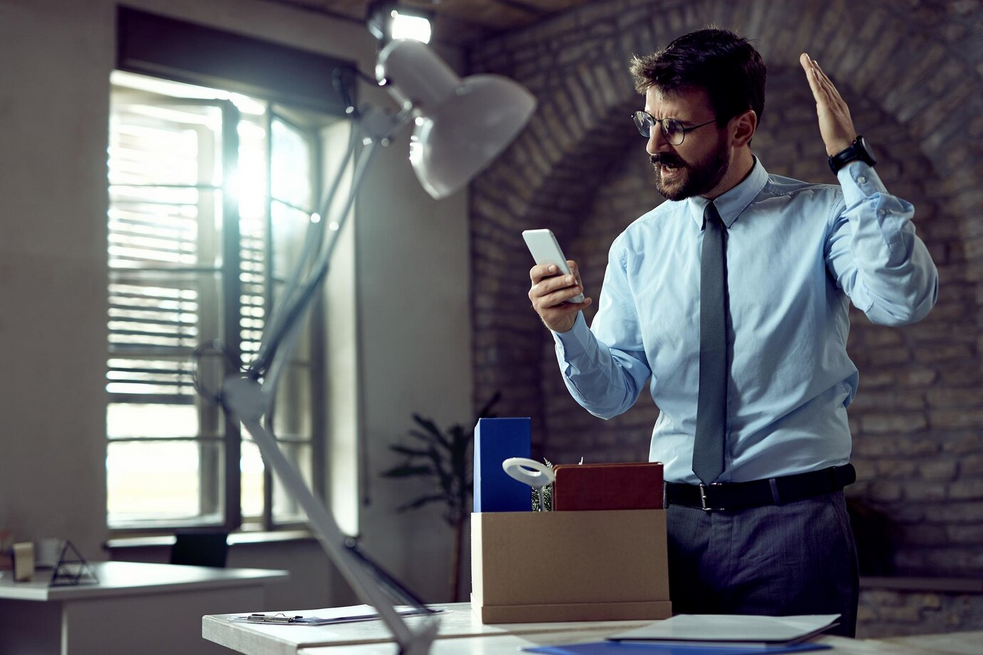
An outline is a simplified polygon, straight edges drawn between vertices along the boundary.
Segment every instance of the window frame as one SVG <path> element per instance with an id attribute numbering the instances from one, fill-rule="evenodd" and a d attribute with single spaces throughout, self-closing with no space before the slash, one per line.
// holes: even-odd
<path id="1" fill-rule="evenodd" d="M 219 109 L 222 117 L 221 138 L 222 184 L 188 186 L 221 194 L 221 215 L 215 219 L 222 227 L 217 250 L 220 266 L 167 266 L 132 269 L 164 280 L 170 275 L 218 274 L 221 308 L 214 317 L 221 325 L 220 335 L 223 345 L 223 375 L 239 374 L 238 364 L 243 362 L 243 260 L 244 247 L 239 199 L 228 187 L 238 171 L 240 141 L 238 132 L 242 114 L 230 100 L 206 100 L 138 91 L 134 97 L 161 106 L 211 106 Z M 214 507 L 222 518 L 218 521 L 207 520 L 216 514 L 205 512 L 200 519 L 151 519 L 117 523 L 106 523 L 113 536 L 153 534 L 188 528 L 258 531 L 294 530 L 305 526 L 302 510 L 297 509 L 297 520 L 277 520 L 274 514 L 274 475 L 264 462 L 263 485 L 263 511 L 259 517 L 244 517 L 242 506 L 241 446 L 248 433 L 220 407 L 215 408 L 224 430 L 219 436 L 155 437 L 107 438 L 107 443 L 192 441 L 200 445 L 200 457 L 222 457 L 219 468 L 200 467 L 199 507 Z M 331 122 L 326 116 L 305 125 L 296 111 L 268 102 L 262 123 L 266 133 L 266 183 L 263 213 L 264 224 L 262 297 L 265 322 L 272 313 L 276 288 L 286 281 L 276 274 L 274 238 L 274 204 L 279 203 L 296 211 L 308 211 L 272 196 L 273 123 L 277 121 L 304 138 L 311 151 L 311 202 L 315 205 L 322 192 L 325 155 L 320 130 Z M 299 443 L 310 449 L 311 468 L 302 473 L 310 475 L 314 493 L 324 496 L 326 472 L 326 413 L 321 399 L 326 398 L 326 369 L 325 362 L 326 322 L 323 295 L 318 295 L 309 315 L 308 361 L 298 364 L 306 368 L 312 403 L 305 413 L 310 423 L 310 437 L 276 436 L 279 443 Z M 131 394 L 107 392 L 107 404 L 146 401 L 162 405 L 206 404 L 203 399 L 189 401 L 181 394 L 148 394 L 142 398 Z M 224 444 L 223 452 L 209 452 L 208 442 Z M 108 358 L 126 355 L 109 350 Z M 110 269 L 110 284 L 114 284 L 114 269 Z M 114 86 L 114 93 L 131 94 Z M 110 187 L 130 185 L 108 183 Z M 199 420 L 205 413 L 199 409 Z"/>
<path id="2" fill-rule="evenodd" d="M 324 119 L 350 121 L 347 107 L 357 101 L 357 88 L 342 89 L 328 82 L 340 71 L 356 71 L 354 62 L 119 5 L 117 9 L 117 46 L 116 69 L 166 80 L 238 92 L 267 101 L 269 122 L 275 113 L 284 121 L 311 129 L 311 143 L 316 150 L 314 178 L 317 182 L 314 199 L 317 203 L 324 182 Z M 324 294 L 319 294 L 310 314 L 312 341 L 310 348 L 312 409 L 311 430 L 312 486 L 317 496 L 330 500 L 327 473 L 330 463 L 326 454 L 332 438 L 325 403 L 328 398 L 327 323 Z M 225 517 L 223 528 L 230 530 L 265 530 L 273 527 L 272 471 L 265 465 L 264 514 L 259 525 L 243 523 L 241 508 L 241 476 L 239 466 L 242 438 L 240 427 L 222 412 L 226 444 L 224 479 Z M 230 269 L 241 270 L 238 251 L 227 231 L 223 229 L 223 261 L 222 282 L 225 297 L 239 299 L 239 274 L 229 275 Z M 177 523 L 167 525 L 109 528 L 113 536 L 169 532 Z M 236 122 L 223 119 L 223 148 L 237 141 Z M 239 216 L 235 195 L 225 193 L 221 204 L 225 216 Z M 227 333 L 241 329 L 237 322 L 226 321 L 222 331 L 225 343 L 238 342 Z M 297 522 L 275 524 L 278 531 L 306 525 L 302 514 Z M 241 351 L 226 359 L 226 372 L 237 372 L 229 361 L 241 362 Z M 306 121 L 309 110 L 319 114 L 316 120 Z M 240 236 L 236 222 L 236 243 Z M 273 220 L 268 207 L 267 221 Z"/>

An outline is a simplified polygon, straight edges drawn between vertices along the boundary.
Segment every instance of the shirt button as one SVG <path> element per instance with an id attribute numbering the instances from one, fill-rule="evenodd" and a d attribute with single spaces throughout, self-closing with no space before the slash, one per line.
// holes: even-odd
<path id="1" fill-rule="evenodd" d="M 887 211 L 885 209 L 881 209 L 878 211 L 878 215 L 882 217 L 886 216 L 887 215 Z"/>
<path id="2" fill-rule="evenodd" d="M 864 176 L 862 175 L 858 177 L 857 180 L 859 184 L 864 184 L 867 182 L 867 178 Z"/>

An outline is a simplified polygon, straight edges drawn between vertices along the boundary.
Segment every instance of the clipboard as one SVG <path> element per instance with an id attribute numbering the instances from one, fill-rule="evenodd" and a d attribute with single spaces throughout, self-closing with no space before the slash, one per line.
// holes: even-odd
<path id="1" fill-rule="evenodd" d="M 255 613 L 247 615 L 235 616 L 230 619 L 235 622 L 242 622 L 257 625 L 279 625 L 316 626 L 376 620 L 380 618 L 375 609 L 366 604 L 351 607 L 316 610 L 311 614 L 301 614 L 281 612 L 271 613 Z M 399 615 L 405 617 L 434 614 L 445 611 L 441 609 L 402 607 L 396 609 Z"/>

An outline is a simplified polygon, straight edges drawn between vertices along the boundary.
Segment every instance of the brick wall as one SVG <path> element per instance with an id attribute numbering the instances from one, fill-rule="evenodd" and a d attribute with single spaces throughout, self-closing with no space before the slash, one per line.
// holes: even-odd
<path id="1" fill-rule="evenodd" d="M 644 155 L 644 147 L 627 114 L 641 105 L 625 67 L 631 53 L 648 53 L 679 35 L 712 23 L 752 38 L 769 66 L 768 101 L 753 149 L 770 172 L 813 181 L 831 182 L 808 88 L 796 58 L 803 49 L 819 60 L 849 102 L 856 124 L 874 145 L 880 174 L 890 190 L 917 205 L 915 224 L 940 269 L 939 305 L 923 323 L 901 329 L 879 328 L 854 311 L 849 350 L 861 373 L 860 392 L 850 412 L 859 482 L 848 490 L 852 500 L 886 516 L 892 525 L 893 559 L 879 562 L 887 569 L 953 576 L 983 574 L 983 374 L 980 355 L 983 314 L 983 220 L 983 37 L 983 5 L 977 2 L 876 0 L 783 2 L 735 0 L 695 1 L 615 0 L 599 3 L 479 45 L 472 54 L 473 71 L 505 73 L 529 87 L 541 102 L 531 124 L 509 152 L 473 185 L 472 217 L 475 401 L 477 407 L 496 391 L 504 392 L 499 414 L 533 417 L 534 453 L 557 462 L 638 460 L 646 457 L 649 434 L 658 411 L 646 393 L 627 414 L 607 422 L 592 418 L 569 398 L 557 371 L 550 339 L 525 298 L 530 260 L 519 236 L 521 229 L 549 227 L 583 268 L 588 293 L 597 298 L 609 243 L 627 224 L 659 202 Z"/>
<path id="2" fill-rule="evenodd" d="M 941 590 L 904 590 L 869 588 L 862 591 L 858 611 L 858 638 L 873 638 L 925 634 L 935 634 L 967 630 L 979 630 L 983 623 L 983 594 Z"/>

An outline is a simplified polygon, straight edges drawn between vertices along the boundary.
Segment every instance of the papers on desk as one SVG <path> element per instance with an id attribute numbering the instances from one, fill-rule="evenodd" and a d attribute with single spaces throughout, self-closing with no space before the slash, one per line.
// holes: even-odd
<path id="1" fill-rule="evenodd" d="M 637 629 L 613 635 L 605 642 L 525 648 L 529 652 L 557 655 L 731 655 L 757 653 L 784 653 L 826 649 L 830 646 L 807 641 L 836 624 L 839 614 L 779 617 L 735 615 L 680 615 Z"/>
<path id="2" fill-rule="evenodd" d="M 562 646 L 548 646 L 523 648 L 523 651 L 551 655 L 748 655 L 762 653 L 791 653 L 831 649 L 830 645 L 809 642 L 791 645 L 766 648 L 713 646 L 709 645 L 674 645 L 655 642 L 624 642 L 607 641 L 601 642 L 575 644 Z"/>
<path id="3" fill-rule="evenodd" d="M 760 648 L 791 645 L 808 640 L 835 625 L 841 615 L 805 615 L 780 617 L 745 615 L 687 615 L 683 614 L 637 629 L 610 636 L 611 641 L 656 641 L 664 644 L 733 646 L 756 647 Z"/>
<path id="4" fill-rule="evenodd" d="M 317 626 L 335 624 L 361 622 L 379 619 L 378 612 L 371 606 L 367 604 L 354 606 L 313 610 L 308 613 L 288 612 L 264 613 L 236 616 L 231 617 L 231 621 L 262 625 L 290 625 Z M 404 617 L 435 614 L 444 611 L 441 609 L 422 609 L 411 607 L 396 607 L 397 613 Z"/>

